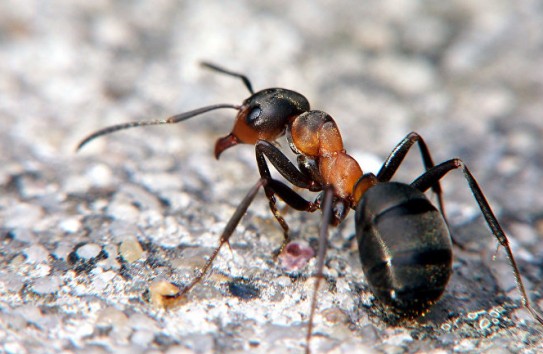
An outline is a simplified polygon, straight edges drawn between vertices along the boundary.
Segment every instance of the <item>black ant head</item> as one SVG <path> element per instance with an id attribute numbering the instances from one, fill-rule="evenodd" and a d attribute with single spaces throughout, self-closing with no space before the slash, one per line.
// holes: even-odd
<path id="1" fill-rule="evenodd" d="M 234 126 L 230 134 L 217 140 L 215 148 L 215 155 L 217 159 L 222 152 L 230 147 L 240 143 L 254 144 L 259 140 L 263 140 L 272 141 L 283 135 L 287 126 L 292 119 L 310 109 L 308 100 L 302 95 L 294 91 L 278 88 L 271 88 L 257 92 L 244 101 L 238 112 Z"/>

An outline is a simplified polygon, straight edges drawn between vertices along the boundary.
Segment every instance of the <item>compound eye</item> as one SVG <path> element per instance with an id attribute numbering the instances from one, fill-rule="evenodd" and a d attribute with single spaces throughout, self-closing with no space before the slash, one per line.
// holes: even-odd
<path id="1" fill-rule="evenodd" d="M 253 125 L 260 116 L 262 112 L 262 109 L 258 106 L 256 106 L 247 114 L 246 121 L 249 125 Z"/>

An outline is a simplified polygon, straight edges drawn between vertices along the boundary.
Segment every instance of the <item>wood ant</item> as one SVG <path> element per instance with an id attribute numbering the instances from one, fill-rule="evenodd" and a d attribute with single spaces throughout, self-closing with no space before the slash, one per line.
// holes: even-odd
<path id="1" fill-rule="evenodd" d="M 203 279 L 224 244 L 229 244 L 229 239 L 259 190 L 263 188 L 273 214 L 283 230 L 284 240 L 279 250 L 280 254 L 289 241 L 289 227 L 276 206 L 276 196 L 293 209 L 307 212 L 322 211 L 322 223 L 319 236 L 316 279 L 312 298 L 306 338 L 306 351 L 309 352 L 319 285 L 322 280 L 329 225 L 336 226 L 344 220 L 351 209 L 355 210 L 356 237 L 363 270 L 372 291 L 379 301 L 401 316 L 413 318 L 423 315 L 442 296 L 452 272 L 452 241 L 444 212 L 440 180 L 451 170 L 461 170 L 490 230 L 505 251 L 514 275 L 522 304 L 539 323 L 543 325 L 543 318 L 531 305 L 507 238 L 477 182 L 464 162 L 456 157 L 435 166 L 426 144 L 420 135 L 414 132 L 408 134 L 392 151 L 377 174 L 364 173 L 355 159 L 346 152 L 338 127 L 330 115 L 324 112 L 310 109 L 308 100 L 297 92 L 281 88 L 269 88 L 254 93 L 250 80 L 246 76 L 209 63 L 201 63 L 208 69 L 241 79 L 251 94 L 241 105 L 219 104 L 204 107 L 176 115 L 163 120 L 143 121 L 114 125 L 95 132 L 79 143 L 78 149 L 97 137 L 124 129 L 149 125 L 173 124 L 216 109 L 230 108 L 238 111 L 232 132 L 216 141 L 215 154 L 216 159 L 227 149 L 241 143 L 254 145 L 260 178 L 243 199 L 223 231 L 219 244 L 199 273 L 177 296 L 182 297 Z M 426 171 L 411 184 L 390 181 L 414 144 L 418 145 Z M 272 177 L 266 159 L 292 186 L 312 192 L 320 192 L 315 201 L 308 201 L 286 184 Z M 297 167 L 273 142 L 286 134 L 289 145 L 297 160 Z M 430 189 L 437 195 L 438 208 L 434 207 L 423 193 Z"/>

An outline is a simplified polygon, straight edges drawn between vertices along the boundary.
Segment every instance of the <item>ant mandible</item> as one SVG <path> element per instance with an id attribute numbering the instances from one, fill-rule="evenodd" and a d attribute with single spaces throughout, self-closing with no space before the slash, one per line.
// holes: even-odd
<path id="1" fill-rule="evenodd" d="M 338 128 L 331 116 L 324 112 L 310 109 L 308 100 L 297 92 L 281 88 L 268 88 L 255 93 L 247 76 L 208 63 L 201 63 L 206 68 L 241 79 L 251 94 L 241 105 L 223 104 L 211 105 L 160 120 L 133 122 L 111 126 L 94 132 L 78 144 L 77 150 L 97 137 L 128 128 L 150 125 L 173 124 L 216 109 L 231 108 L 238 111 L 232 133 L 216 141 L 215 154 L 216 159 L 227 149 L 241 143 L 255 145 L 256 159 L 261 177 L 238 206 L 222 233 L 219 244 L 199 273 L 177 296 L 182 297 L 204 278 L 223 245 L 229 243 L 229 239 L 260 188 L 264 189 L 271 211 L 283 230 L 284 240 L 279 250 L 280 254 L 289 241 L 289 227 L 276 206 L 276 196 L 296 210 L 311 212 L 322 210 L 322 223 L 319 236 L 316 279 L 309 318 L 306 340 L 306 352 L 310 352 L 310 342 L 319 286 L 322 279 L 329 225 L 336 226 L 345 219 L 350 209 L 355 209 L 356 236 L 363 270 L 372 291 L 381 302 L 401 316 L 413 318 L 424 314 L 442 296 L 452 272 L 452 241 L 444 212 L 440 180 L 451 170 L 460 169 L 492 233 L 505 250 L 515 278 L 522 304 L 539 323 L 543 325 L 543 318 L 531 305 L 507 238 L 477 182 L 463 161 L 457 158 L 435 165 L 426 144 L 420 135 L 414 132 L 407 135 L 392 151 L 377 174 L 363 172 L 358 163 L 346 151 Z M 418 145 L 426 171 L 411 184 L 390 181 L 414 143 Z M 285 183 L 272 178 L 266 159 L 293 186 L 313 192 L 320 192 L 314 202 L 307 201 Z M 294 165 L 289 159 L 273 142 L 285 134 L 292 152 L 296 155 L 298 166 Z M 431 188 L 438 198 L 438 210 L 433 206 L 423 193 Z"/>

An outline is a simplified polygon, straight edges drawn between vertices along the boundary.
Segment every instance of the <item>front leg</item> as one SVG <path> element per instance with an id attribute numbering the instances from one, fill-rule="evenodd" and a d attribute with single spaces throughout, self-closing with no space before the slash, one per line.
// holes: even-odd
<path id="1" fill-rule="evenodd" d="M 269 206 L 271 211 L 283 230 L 284 239 L 277 255 L 280 254 L 289 242 L 289 226 L 278 210 L 276 203 L 276 194 L 288 205 L 298 210 L 313 211 L 317 209 L 314 203 L 309 202 L 302 198 L 289 187 L 282 183 L 272 179 L 266 160 L 266 157 L 275 168 L 287 181 L 300 188 L 315 191 L 321 190 L 323 188 L 316 182 L 299 170 L 290 161 L 280 150 L 268 141 L 260 140 L 255 145 L 255 150 L 257 163 L 261 177 L 269 181 L 264 187 L 265 193 L 269 201 Z"/>

